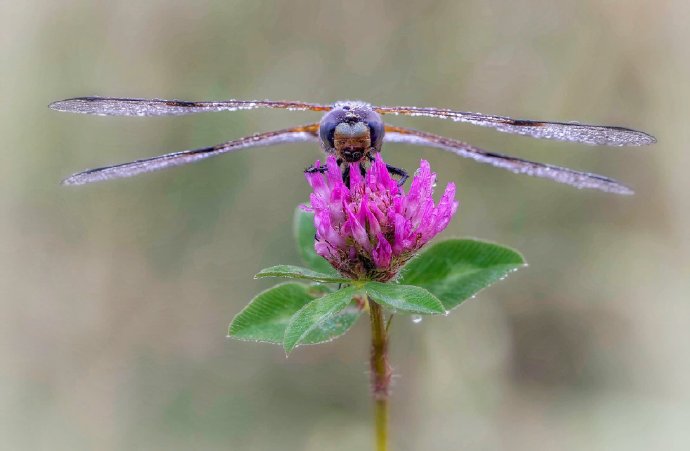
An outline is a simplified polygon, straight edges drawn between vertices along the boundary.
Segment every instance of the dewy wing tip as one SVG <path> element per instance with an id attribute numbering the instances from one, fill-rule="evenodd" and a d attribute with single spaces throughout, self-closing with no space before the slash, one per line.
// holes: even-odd
<path id="1" fill-rule="evenodd" d="M 635 194 L 634 190 L 633 190 L 627 186 L 622 184 L 616 184 L 614 188 L 615 189 L 610 189 L 606 191 L 612 192 L 616 194 L 622 195 L 631 196 Z"/>
<path id="2" fill-rule="evenodd" d="M 87 183 L 90 181 L 84 179 L 84 174 L 82 173 L 76 173 L 62 180 L 60 184 L 63 186 L 71 186 L 82 185 Z"/>
<path id="3" fill-rule="evenodd" d="M 648 141 L 647 144 L 653 144 L 657 143 L 657 140 L 655 136 L 645 133 L 644 134 Z"/>
<path id="4" fill-rule="evenodd" d="M 62 180 L 60 183 L 63 186 L 68 186 L 76 185 L 81 184 L 75 181 L 73 175 Z"/>
<path id="5" fill-rule="evenodd" d="M 52 102 L 47 106 L 51 109 L 57 111 L 64 111 L 64 109 L 62 105 L 66 101 L 62 100 L 60 101 L 56 101 Z"/>
<path id="6" fill-rule="evenodd" d="M 84 105 L 94 100 L 98 100 L 98 97 L 75 97 L 52 102 L 47 106 L 53 110 L 62 112 L 83 113 L 87 112 L 82 109 Z"/>
<path id="7" fill-rule="evenodd" d="M 657 140 L 654 136 L 645 132 L 635 130 L 631 130 L 634 134 L 627 142 L 623 142 L 621 145 L 643 146 L 655 144 Z"/>

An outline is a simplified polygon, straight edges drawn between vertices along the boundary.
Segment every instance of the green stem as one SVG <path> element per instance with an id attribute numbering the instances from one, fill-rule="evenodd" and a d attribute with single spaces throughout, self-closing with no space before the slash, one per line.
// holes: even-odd
<path id="1" fill-rule="evenodd" d="M 386 451 L 388 440 L 388 405 L 389 387 L 391 376 L 391 370 L 388 362 L 387 353 L 388 347 L 387 326 L 385 322 L 382 307 L 369 298 L 369 307 L 372 333 L 371 336 L 372 343 L 371 348 L 371 379 L 372 395 L 375 405 L 375 417 L 376 447 L 377 451 Z"/>

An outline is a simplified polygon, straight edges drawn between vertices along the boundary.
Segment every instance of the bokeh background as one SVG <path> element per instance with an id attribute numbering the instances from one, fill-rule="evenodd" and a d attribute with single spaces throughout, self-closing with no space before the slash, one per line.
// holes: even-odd
<path id="1" fill-rule="evenodd" d="M 249 134 L 319 119 L 311 113 L 262 110 L 171 118 L 105 118 L 55 113 L 47 109 L 48 102 L 81 94 L 192 99 L 263 98 L 325 102 L 357 97 L 377 104 L 437 106 L 530 118 L 619 124 L 656 134 L 660 143 L 650 148 L 597 148 L 511 136 L 469 126 L 422 118 L 391 118 L 389 122 L 446 134 L 488 149 L 604 174 L 624 180 L 638 192 L 633 198 L 584 191 L 483 166 L 435 150 L 391 145 L 384 152 L 391 163 L 412 170 L 424 155 L 438 173 L 440 183 L 457 182 L 461 208 L 445 236 L 477 236 L 521 249 L 531 265 L 445 317 L 415 323 L 398 317 L 392 329 L 392 359 L 396 374 L 391 428 L 395 450 L 611 450 L 690 450 L 690 211 L 689 204 L 690 2 L 679 0 L 401 2 L 397 1 L 269 2 L 252 0 L 114 2 L 29 0 L 0 2 L 0 184 L 0 303 L 0 448 L 10 450 L 268 450 L 368 450 L 372 442 L 368 393 L 366 320 L 334 343 L 298 350 L 287 360 L 279 347 L 226 340 L 227 323 L 255 293 L 272 283 L 251 278 L 262 266 L 298 262 L 290 232 L 293 209 L 309 195 L 301 170 L 320 155 L 314 145 L 291 145 L 241 153 L 137 178 L 81 187 L 61 187 L 58 181 L 76 170 L 208 145 Z"/>

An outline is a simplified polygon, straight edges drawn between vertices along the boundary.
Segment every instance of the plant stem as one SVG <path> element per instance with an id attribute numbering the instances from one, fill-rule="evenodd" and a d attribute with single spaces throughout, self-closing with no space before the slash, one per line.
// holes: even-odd
<path id="1" fill-rule="evenodd" d="M 387 329 L 382 309 L 382 307 L 369 298 L 369 308 L 371 324 L 371 340 L 372 340 L 370 361 L 371 369 L 371 383 L 372 395 L 375 405 L 375 417 L 376 447 L 377 451 L 386 451 L 388 440 L 388 405 L 389 387 L 391 376 L 391 371 L 387 358 L 388 344 Z"/>

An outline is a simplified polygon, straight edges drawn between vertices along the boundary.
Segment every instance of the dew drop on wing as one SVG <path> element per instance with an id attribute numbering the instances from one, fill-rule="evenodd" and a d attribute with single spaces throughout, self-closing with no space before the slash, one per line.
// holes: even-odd
<path id="1" fill-rule="evenodd" d="M 421 323 L 423 319 L 424 318 L 420 315 L 412 315 L 411 318 L 412 323 L 417 324 Z"/>

